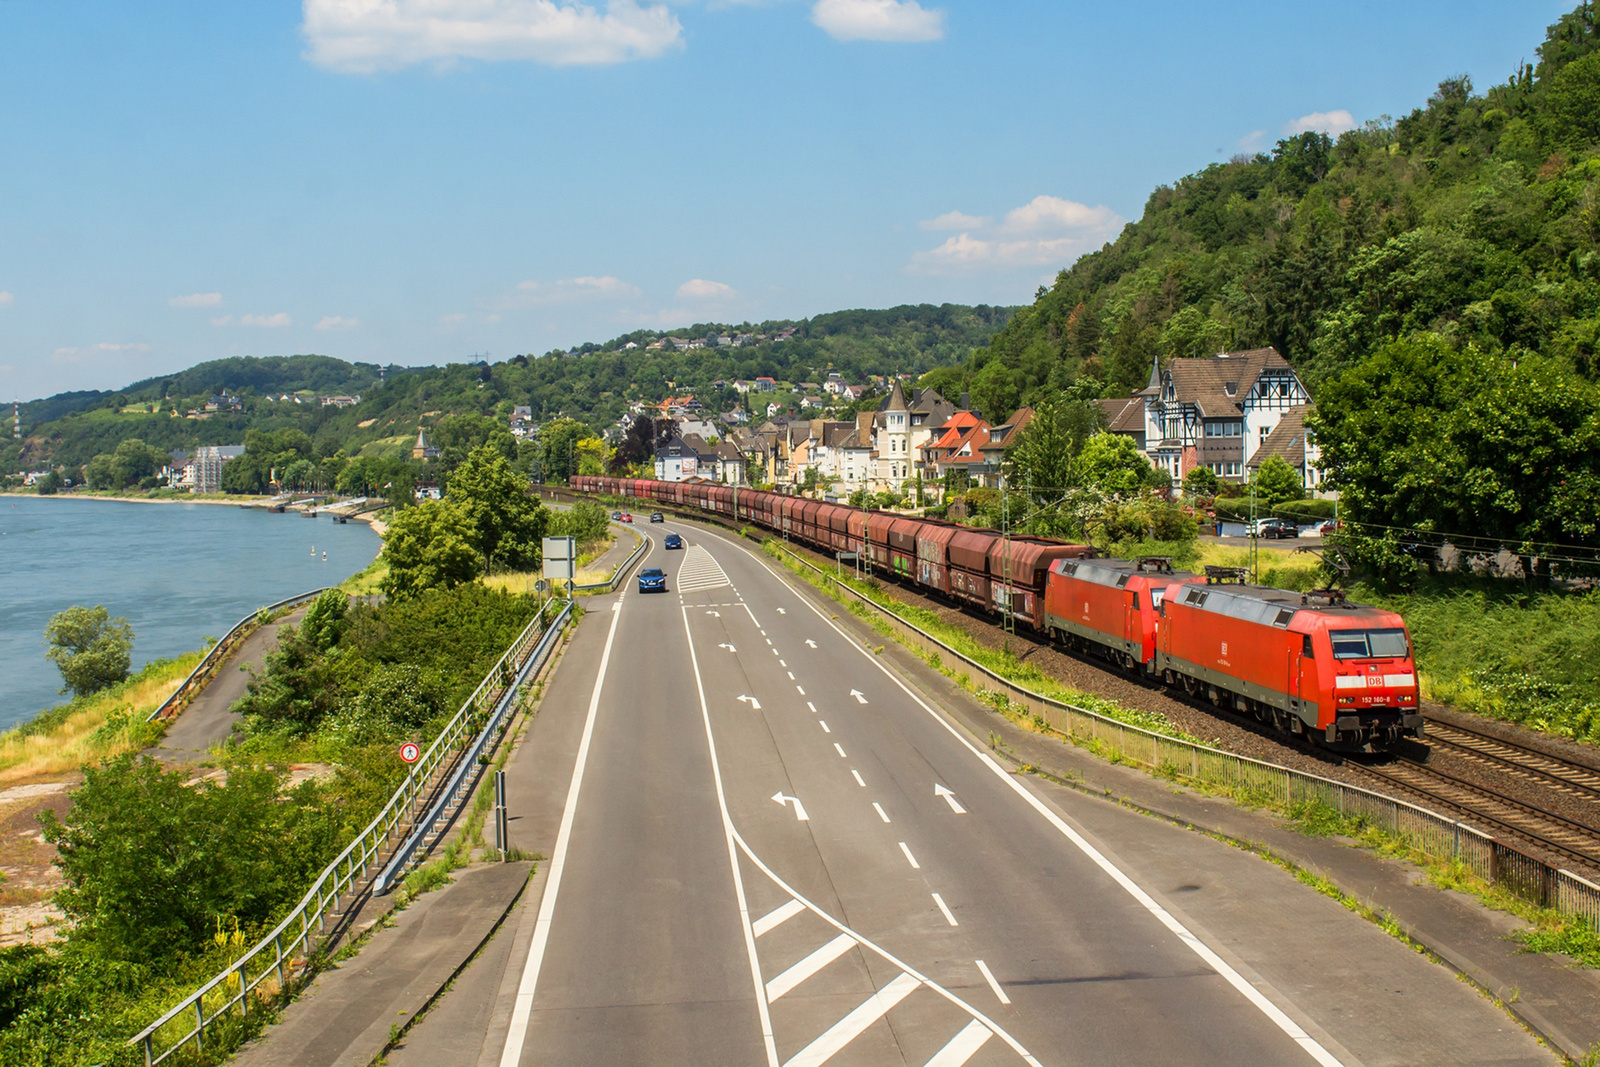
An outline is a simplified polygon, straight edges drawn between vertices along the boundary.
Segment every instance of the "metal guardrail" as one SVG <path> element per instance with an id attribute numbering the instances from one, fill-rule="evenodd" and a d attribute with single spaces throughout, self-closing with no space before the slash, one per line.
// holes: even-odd
<path id="1" fill-rule="evenodd" d="M 492 748 L 510 717 L 509 712 L 516 694 L 530 673 L 539 668 L 571 615 L 573 603 L 566 601 L 560 612 L 545 630 L 533 652 L 526 660 L 514 682 L 507 687 L 490 717 L 478 734 L 476 739 L 458 760 L 444 788 L 440 790 L 425 816 L 414 824 L 410 834 L 385 865 L 373 883 L 373 895 L 382 895 L 393 889 L 394 885 L 419 858 L 426 855 L 437 840 L 429 841 L 429 837 L 447 825 L 461 804 L 470 794 L 485 751 Z"/>
<path id="2" fill-rule="evenodd" d="M 207 673 L 231 652 L 236 645 L 252 632 L 261 615 L 301 604 L 314 599 L 331 587 L 320 587 L 256 610 L 238 621 L 207 653 L 173 693 L 146 718 L 147 723 L 176 713 L 177 706 L 194 689 L 205 684 Z"/>
<path id="3" fill-rule="evenodd" d="M 640 561 L 653 545 L 653 540 L 647 533 L 632 553 L 620 564 L 606 582 L 573 586 L 575 592 L 595 592 L 608 593 L 615 590 L 616 586 L 623 580 L 634 565 Z"/>
<path id="4" fill-rule="evenodd" d="M 385 806 L 321 873 L 294 909 L 253 947 L 131 1039 L 129 1043 L 143 1048 L 146 1067 L 153 1067 L 193 1041 L 196 1052 L 203 1050 L 206 1028 L 227 1019 L 237 1007 L 240 1017 L 248 1016 L 253 1001 L 288 994 L 295 982 L 312 972 L 316 937 L 326 929 L 328 919 L 344 892 L 356 885 L 376 863 L 390 839 L 408 818 L 429 782 L 468 735 L 477 732 L 487 713 L 508 689 L 537 641 L 570 618 L 570 611 L 560 613 L 549 628 L 542 625 L 549 601 L 517 637 L 426 750 Z"/>
<path id="5" fill-rule="evenodd" d="M 1387 795 L 1289 768 L 1158 734 L 1035 692 L 1005 678 L 953 648 L 780 544 L 782 552 L 885 620 L 912 644 L 933 658 L 947 657 L 985 679 L 988 685 L 1054 731 L 1100 746 L 1101 754 L 1156 771 L 1251 794 L 1292 807 L 1305 802 L 1320 802 L 1347 816 L 1364 818 L 1428 858 L 1459 862 L 1488 884 L 1503 887 L 1528 902 L 1580 919 L 1600 930 L 1600 886 L 1458 821 Z"/>

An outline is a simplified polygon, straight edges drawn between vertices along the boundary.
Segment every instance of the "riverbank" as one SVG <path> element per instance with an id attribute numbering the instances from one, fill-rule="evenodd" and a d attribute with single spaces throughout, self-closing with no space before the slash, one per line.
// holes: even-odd
<path id="1" fill-rule="evenodd" d="M 154 504 L 190 504 L 256 506 L 263 506 L 276 498 L 263 496 L 196 494 L 177 496 L 132 496 L 83 491 L 75 492 L 69 491 L 46 495 L 31 492 L 3 491 L 0 495 L 4 497 L 49 500 L 88 500 L 127 503 Z"/>

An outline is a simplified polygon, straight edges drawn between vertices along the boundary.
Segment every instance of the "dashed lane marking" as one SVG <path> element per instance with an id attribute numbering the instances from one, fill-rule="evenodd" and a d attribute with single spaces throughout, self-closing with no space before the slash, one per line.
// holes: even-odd
<path id="1" fill-rule="evenodd" d="M 873 802 L 872 806 L 885 824 L 887 824 L 891 822 L 890 818 L 882 807 L 880 803 L 876 802 Z"/>
<path id="2" fill-rule="evenodd" d="M 914 856 L 906 843 L 902 841 L 898 843 L 900 848 L 913 869 L 920 869 L 920 865 Z"/>
<path id="3" fill-rule="evenodd" d="M 978 959 L 974 961 L 984 978 L 1001 1003 L 1007 1005 L 1011 1004 L 1010 998 L 1004 991 L 989 968 L 982 959 Z"/>
<path id="4" fill-rule="evenodd" d="M 960 925 L 949 908 L 943 900 L 940 894 L 935 892 L 931 894 L 934 901 L 950 926 L 955 927 Z"/>
<path id="5" fill-rule="evenodd" d="M 865 783 L 858 770 L 852 769 L 850 772 L 860 787 L 865 788 Z"/>

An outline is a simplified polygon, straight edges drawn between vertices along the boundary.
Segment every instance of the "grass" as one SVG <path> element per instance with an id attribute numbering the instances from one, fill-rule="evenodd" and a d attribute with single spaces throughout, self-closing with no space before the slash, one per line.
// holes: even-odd
<path id="1" fill-rule="evenodd" d="M 609 581 L 613 571 L 608 568 L 590 568 L 586 566 L 604 555 L 610 550 L 615 540 L 614 536 L 607 537 L 586 542 L 579 546 L 579 556 L 574 580 L 577 585 L 597 584 Z M 535 584 L 542 579 L 542 573 L 537 571 L 519 572 L 508 572 L 486 576 L 482 580 L 488 586 L 508 592 L 527 595 L 536 594 Z"/>
<path id="2" fill-rule="evenodd" d="M 199 662 L 204 653 L 196 651 L 174 659 L 152 661 L 125 682 L 92 695 L 77 698 L 47 710 L 29 722 L 0 735 L 0 787 L 70 773 L 82 765 L 147 747 L 163 733 L 163 727 L 145 724 L 144 719 L 170 695 Z"/>
<path id="3" fill-rule="evenodd" d="M 365 596 L 379 593 L 382 580 L 388 576 L 389 565 L 381 552 L 361 571 L 348 578 L 337 587 L 351 596 Z"/>

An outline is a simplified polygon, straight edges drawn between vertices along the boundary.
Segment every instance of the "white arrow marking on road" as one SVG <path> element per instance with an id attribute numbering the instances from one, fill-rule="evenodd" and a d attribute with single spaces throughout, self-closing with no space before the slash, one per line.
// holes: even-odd
<path id="1" fill-rule="evenodd" d="M 792 796 L 787 796 L 780 791 L 771 798 L 782 806 L 792 803 L 794 807 L 796 815 L 798 821 L 809 821 L 809 818 L 799 798 Z"/>
<path id="2" fill-rule="evenodd" d="M 869 702 L 860 691 L 852 689 L 849 693 L 861 704 L 865 704 Z"/>
<path id="3" fill-rule="evenodd" d="M 942 784 L 936 783 L 935 788 L 935 796 L 944 798 L 952 810 L 956 814 L 966 814 L 966 810 L 957 799 L 954 793 Z"/>
<path id="4" fill-rule="evenodd" d="M 713 610 L 709 610 L 705 613 L 711 616 L 720 617 L 720 612 Z"/>
<path id="5" fill-rule="evenodd" d="M 776 610 L 778 614 L 786 614 L 786 610 L 782 608 L 777 608 Z"/>
<path id="6" fill-rule="evenodd" d="M 717 646 L 730 652 L 736 652 L 735 646 L 729 643 L 722 643 Z"/>
<path id="7" fill-rule="evenodd" d="M 741 702 L 745 702 L 749 704 L 753 710 L 760 710 L 761 706 L 758 700 L 752 696 L 744 695 L 740 695 L 737 699 Z"/>
<path id="8" fill-rule="evenodd" d="M 816 648 L 818 647 L 815 641 L 808 638 L 805 643 L 808 646 L 812 648 Z"/>

